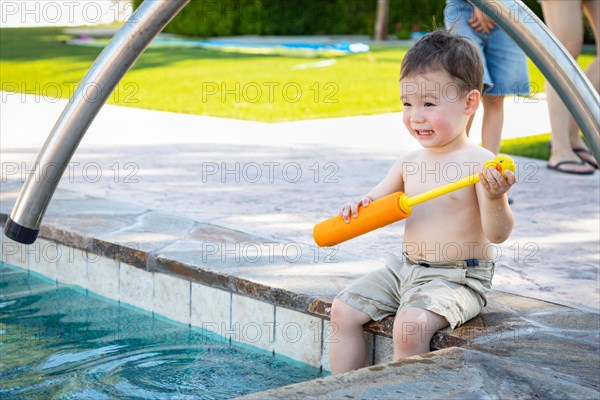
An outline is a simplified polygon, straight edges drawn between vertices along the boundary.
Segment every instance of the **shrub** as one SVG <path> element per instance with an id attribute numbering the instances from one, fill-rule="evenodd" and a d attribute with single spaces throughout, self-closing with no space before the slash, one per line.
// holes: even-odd
<path id="1" fill-rule="evenodd" d="M 373 34 L 377 0 L 196 0 L 192 0 L 166 28 L 165 32 L 194 36 L 274 35 Z M 390 0 L 389 31 L 393 33 L 398 23 L 410 27 L 431 25 L 432 15 L 437 14 L 436 21 L 441 21 L 441 13 L 444 4 L 438 0 L 424 0 L 417 2 L 406 0 Z M 143 0 L 134 0 L 135 5 L 139 6 Z"/>
<path id="2" fill-rule="evenodd" d="M 338 34 L 373 34 L 377 0 L 192 0 L 166 28 L 165 32 L 201 37 L 216 36 L 251 35 L 315 35 Z M 405 39 L 414 31 L 430 31 L 443 25 L 443 11 L 445 0 L 390 0 L 390 7 L 388 25 L 388 32 Z M 525 0 L 525 2 L 538 16 L 542 17 L 541 8 L 536 0 Z M 143 0 L 133 0 L 136 8 Z"/>

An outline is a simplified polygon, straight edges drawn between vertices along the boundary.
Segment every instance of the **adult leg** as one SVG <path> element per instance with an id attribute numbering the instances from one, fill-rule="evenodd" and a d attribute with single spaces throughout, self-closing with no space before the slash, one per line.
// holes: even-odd
<path id="1" fill-rule="evenodd" d="M 364 367 L 366 359 L 366 344 L 363 332 L 363 325 L 372 319 L 369 315 L 357 309 L 336 298 L 333 302 L 331 312 L 331 322 L 334 326 L 337 332 L 334 334 L 330 343 L 330 362 L 332 375 L 338 374 Z"/>
<path id="2" fill-rule="evenodd" d="M 484 112 L 482 126 L 482 146 L 497 155 L 499 151 L 504 117 L 504 96 L 483 95 L 482 101 Z"/>
<path id="3" fill-rule="evenodd" d="M 600 0 L 587 0 L 583 2 L 583 9 L 591 25 L 595 40 L 596 48 L 596 57 L 586 70 L 586 74 L 596 91 L 600 92 L 600 60 L 599 56 L 600 52 Z M 587 150 L 587 147 L 579 134 L 579 129 L 574 120 L 572 118 L 572 123 L 570 127 L 570 141 L 573 149 L 582 149 Z M 597 165 L 597 162 L 590 153 L 584 151 L 580 151 L 576 154 L 584 160 L 591 162 Z"/>
<path id="4" fill-rule="evenodd" d="M 583 24 L 580 0 L 543 0 L 542 5 L 546 24 L 574 58 L 578 56 L 581 50 L 583 39 Z M 573 151 L 571 145 L 570 127 L 571 119 L 570 113 L 556 92 L 550 84 L 546 83 L 547 100 L 552 134 L 551 139 L 552 149 L 549 164 L 553 166 L 565 161 L 579 163 L 580 159 Z M 592 170 L 590 165 L 562 164 L 561 169 L 574 172 L 588 172 Z"/>
<path id="5" fill-rule="evenodd" d="M 600 17 L 600 0 L 588 0 L 583 2 L 583 8 L 591 26 L 594 35 L 596 48 L 596 57 L 586 70 L 586 74 L 597 91 L 599 90 L 600 86 Z"/>
<path id="6" fill-rule="evenodd" d="M 446 327 L 449 325 L 448 321 L 442 316 L 425 309 L 414 307 L 405 307 L 396 316 L 393 329 L 394 359 L 425 353 L 430 351 L 430 340 L 437 331 Z"/>

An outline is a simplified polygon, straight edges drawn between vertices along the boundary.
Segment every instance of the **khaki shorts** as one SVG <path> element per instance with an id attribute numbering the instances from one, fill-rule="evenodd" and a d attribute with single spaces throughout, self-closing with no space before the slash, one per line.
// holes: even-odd
<path id="1" fill-rule="evenodd" d="M 386 268 L 372 272 L 362 277 L 338 294 L 340 300 L 367 314 L 374 320 L 380 320 L 388 316 L 397 314 L 402 308 L 413 307 L 425 309 L 445 317 L 452 329 L 478 315 L 487 302 L 486 294 L 491 288 L 491 282 L 494 270 L 494 262 L 487 260 L 474 260 L 460 261 L 450 264 L 432 263 L 428 264 L 404 257 L 404 262 L 393 256 L 386 261 Z"/>

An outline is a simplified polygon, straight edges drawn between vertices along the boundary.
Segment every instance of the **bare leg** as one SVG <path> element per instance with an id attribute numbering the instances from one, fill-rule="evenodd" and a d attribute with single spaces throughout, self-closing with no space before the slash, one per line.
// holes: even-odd
<path id="1" fill-rule="evenodd" d="M 484 112 L 482 126 L 482 146 L 496 154 L 498 154 L 500 147 L 501 135 L 503 126 L 504 114 L 504 96 L 483 96 L 482 101 Z"/>
<path id="2" fill-rule="evenodd" d="M 425 353 L 430 351 L 430 341 L 434 334 L 439 330 L 446 327 L 450 324 L 443 316 L 424 309 L 412 307 L 408 307 L 401 310 L 397 315 L 395 320 L 393 329 L 394 359 Z"/>
<path id="3" fill-rule="evenodd" d="M 574 58 L 578 56 L 581 50 L 583 38 L 583 25 L 580 1 L 566 0 L 544 0 L 542 4 L 545 20 L 548 26 Z M 547 83 L 546 88 L 548 107 L 552 132 L 551 140 L 552 148 L 549 164 L 555 166 L 558 162 L 567 161 L 581 162 L 579 158 L 573 151 L 571 145 L 571 115 L 554 89 Z M 588 165 L 577 165 L 571 164 L 561 167 L 567 170 L 581 172 L 589 171 L 593 168 Z"/>
<path id="4" fill-rule="evenodd" d="M 594 35 L 596 46 L 596 56 L 585 72 L 595 89 L 600 92 L 600 59 L 598 55 L 600 54 L 600 28 L 599 24 L 600 16 L 600 1 L 596 0 L 588 0 L 583 2 L 583 8 L 592 28 Z M 570 129 L 569 133 L 571 146 L 574 149 L 586 149 L 587 147 L 580 136 L 578 127 L 573 119 L 571 119 Z M 583 157 L 587 160 L 593 160 L 593 157 L 582 153 L 578 153 L 579 157 Z"/>
<path id="5" fill-rule="evenodd" d="M 331 312 L 331 323 L 335 325 L 338 332 L 334 335 L 330 344 L 330 356 L 331 372 L 335 375 L 364 367 L 366 359 L 366 344 L 363 329 L 363 325 L 371 320 L 370 316 L 360 311 L 336 298 L 333 302 Z"/>
<path id="6" fill-rule="evenodd" d="M 600 91 L 600 14 L 600 0 L 588 0 L 583 3 L 584 11 L 589 20 L 594 35 L 596 48 L 596 56 L 592 63 L 587 67 L 586 74 L 597 91 Z"/>

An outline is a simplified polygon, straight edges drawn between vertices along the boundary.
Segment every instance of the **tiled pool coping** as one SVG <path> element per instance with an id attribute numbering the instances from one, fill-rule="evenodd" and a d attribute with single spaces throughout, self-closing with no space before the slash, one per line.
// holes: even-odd
<path id="1" fill-rule="evenodd" d="M 37 242 L 25 247 L 2 236 L 2 261 L 29 269 L 61 282 L 76 284 L 103 296 L 147 310 L 185 324 L 211 330 L 231 339 L 329 371 L 328 344 L 333 334 L 329 321 L 329 307 L 336 293 L 359 275 L 382 265 L 376 261 L 356 261 L 328 251 L 319 254 L 310 245 L 263 238 L 219 226 L 202 223 L 125 203 L 91 197 L 74 192 L 59 190 L 50 205 Z M 541 365 L 551 365 L 555 349 L 569 351 L 571 359 L 552 367 L 563 374 L 575 373 L 578 383 L 598 390 L 597 368 L 598 354 L 598 314 L 592 314 L 541 301 L 493 291 L 488 305 L 482 314 L 451 333 L 437 333 L 432 342 L 432 348 L 465 347 L 464 352 L 478 351 L 495 356 L 513 351 L 514 343 L 532 345 L 532 349 L 525 349 L 526 360 L 533 359 Z M 372 351 L 367 363 L 371 365 L 391 361 L 392 351 L 391 332 L 393 318 L 365 325 L 365 335 Z M 0 221 L 4 224 L 18 193 L 16 184 L 13 189 L 4 187 L 0 199 Z M 348 388 L 360 389 L 360 381 L 351 379 Z M 282 399 L 291 392 L 281 391 Z"/>

